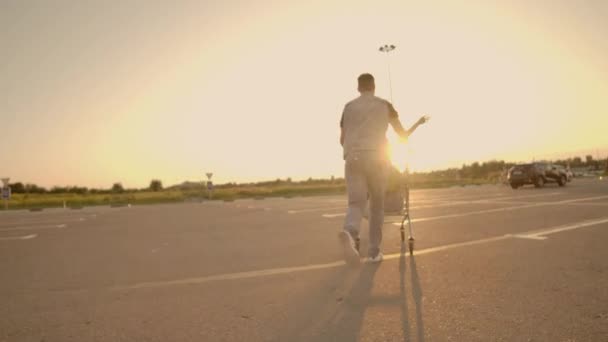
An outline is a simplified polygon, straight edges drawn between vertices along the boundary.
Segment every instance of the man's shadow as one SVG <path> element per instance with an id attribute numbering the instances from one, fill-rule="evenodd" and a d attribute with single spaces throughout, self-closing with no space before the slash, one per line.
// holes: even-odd
<path id="1" fill-rule="evenodd" d="M 324 322 L 320 322 L 320 327 L 312 338 L 305 340 L 310 341 L 358 341 L 366 310 L 372 300 L 371 293 L 374 283 L 374 278 L 380 264 L 362 264 L 358 270 L 353 270 L 359 274 L 348 283 L 353 285 L 344 296 L 343 300 L 335 310 L 326 318 Z"/>
<path id="2" fill-rule="evenodd" d="M 382 264 L 363 264 L 357 277 L 353 279 L 352 286 L 344 298 L 343 302 L 322 322 L 317 326 L 320 328 L 312 338 L 307 338 L 306 341 L 359 341 L 367 308 L 374 306 L 399 306 L 401 318 L 400 322 L 403 341 L 425 341 L 423 316 L 422 315 L 422 292 L 417 271 L 415 257 L 409 256 L 410 276 L 411 283 L 407 284 L 406 244 L 402 243 L 399 264 L 400 291 L 399 295 L 387 296 L 372 296 L 372 290 L 374 286 L 374 276 Z M 409 292 L 412 296 L 415 310 L 416 322 L 415 336 L 412 336 L 409 320 L 408 299 Z M 386 267 L 391 267 L 390 261 L 384 261 L 382 265 Z"/>

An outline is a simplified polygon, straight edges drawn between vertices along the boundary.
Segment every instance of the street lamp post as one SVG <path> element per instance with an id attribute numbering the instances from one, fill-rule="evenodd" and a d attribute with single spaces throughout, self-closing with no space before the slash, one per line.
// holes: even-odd
<path id="1" fill-rule="evenodd" d="M 4 199 L 4 207 L 6 211 L 8 208 L 8 199 L 9 201 L 11 194 L 10 183 L 10 178 L 6 177 L 8 178 L 2 178 L 1 180 L 3 184 L 1 191 L 2 198 Z"/>
<path id="2" fill-rule="evenodd" d="M 392 86 L 391 73 L 390 62 L 390 58 L 389 56 L 391 51 L 395 50 L 396 46 L 391 44 L 390 45 L 386 44 L 381 46 L 380 45 L 379 51 L 383 53 L 386 53 L 387 59 L 388 74 L 389 84 L 389 91 L 391 104 L 393 100 L 392 95 Z"/>

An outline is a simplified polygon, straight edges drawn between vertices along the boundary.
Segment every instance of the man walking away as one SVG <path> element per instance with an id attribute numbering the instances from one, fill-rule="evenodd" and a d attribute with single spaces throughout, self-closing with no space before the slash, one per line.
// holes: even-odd
<path id="1" fill-rule="evenodd" d="M 406 139 L 418 126 L 426 122 L 427 117 L 423 116 L 408 130 L 404 129 L 399 119 L 398 114 L 390 102 L 375 96 L 375 83 L 373 75 L 365 73 L 358 77 L 358 89 L 360 96 L 346 104 L 340 121 L 341 131 L 340 143 L 343 147 L 343 154 L 345 162 L 345 175 L 348 197 L 348 207 L 343 231 L 338 235 L 343 247 L 346 261 L 350 263 L 358 263 L 360 259 L 358 248 L 360 225 L 368 197 L 370 202 L 369 225 L 369 242 L 368 261 L 373 262 L 382 262 L 383 254 L 379 251 L 382 238 L 382 228 L 384 221 L 384 200 L 390 161 L 388 157 L 386 133 L 389 123 L 402 139 Z"/>

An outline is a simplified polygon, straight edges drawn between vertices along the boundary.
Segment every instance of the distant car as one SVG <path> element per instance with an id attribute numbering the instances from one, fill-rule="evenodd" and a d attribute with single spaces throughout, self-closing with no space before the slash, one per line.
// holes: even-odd
<path id="1" fill-rule="evenodd" d="M 509 170 L 508 175 L 508 180 L 511 187 L 515 189 L 527 184 L 532 184 L 539 189 L 549 182 L 555 182 L 560 186 L 565 186 L 568 181 L 568 177 L 565 168 L 548 163 L 540 162 L 535 163 L 516 165 Z"/>
<path id="2" fill-rule="evenodd" d="M 574 177 L 574 175 L 570 169 L 561 165 L 556 165 L 558 164 L 554 165 L 559 171 L 559 172 L 563 172 L 566 176 L 567 182 L 571 182 Z"/>

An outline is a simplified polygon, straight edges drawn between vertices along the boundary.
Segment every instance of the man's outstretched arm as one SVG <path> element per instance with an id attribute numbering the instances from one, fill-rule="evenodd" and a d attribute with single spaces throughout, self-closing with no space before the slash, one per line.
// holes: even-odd
<path id="1" fill-rule="evenodd" d="M 398 117 L 399 116 L 392 116 L 389 121 L 391 125 L 400 138 L 405 139 L 406 139 L 421 125 L 428 121 L 428 116 L 422 116 L 410 129 L 406 130 L 405 130 L 400 121 Z"/>

